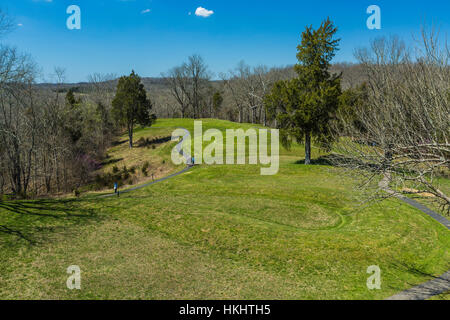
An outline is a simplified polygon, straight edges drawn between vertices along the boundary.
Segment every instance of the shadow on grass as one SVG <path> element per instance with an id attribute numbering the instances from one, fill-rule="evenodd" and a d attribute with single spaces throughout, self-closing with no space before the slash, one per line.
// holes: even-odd
<path id="1" fill-rule="evenodd" d="M 41 242 L 37 239 L 45 239 L 47 235 L 58 230 L 62 230 L 75 225 L 80 225 L 100 220 L 100 218 L 93 209 L 87 208 L 83 203 L 87 200 L 73 199 L 65 199 L 61 200 L 47 199 L 42 199 L 38 200 L 32 200 L 0 201 L 0 218 L 2 218 L 1 212 L 4 219 L 0 219 L 0 233 L 13 236 L 26 241 L 31 244 Z"/>
<path id="2" fill-rule="evenodd" d="M 421 267 L 419 267 L 411 263 L 397 260 L 399 259 L 394 259 L 392 266 L 396 269 L 405 271 L 410 274 L 419 277 L 425 277 L 430 279 L 425 281 L 429 281 L 434 280 L 442 277 L 440 273 L 438 276 L 437 276 L 428 272 Z M 414 286 L 418 284 L 407 282 L 408 286 Z M 450 281 L 446 279 L 442 279 L 447 283 L 449 287 L 450 285 Z M 395 288 L 393 289 L 401 290 L 401 288 Z M 445 273 L 446 271 L 442 272 Z"/>
<path id="3" fill-rule="evenodd" d="M 138 142 L 137 144 L 139 148 L 147 147 L 155 145 L 159 145 L 165 143 L 170 142 L 172 138 L 173 137 L 169 136 L 167 137 L 157 137 L 152 139 L 146 138 L 141 138 Z"/>
<path id="4" fill-rule="evenodd" d="M 318 165 L 338 167 L 356 168 L 369 170 L 372 171 L 379 169 L 379 165 L 374 163 L 367 163 L 359 160 L 355 158 L 352 158 L 337 154 L 329 154 L 320 157 L 316 159 L 311 159 L 311 165 Z M 295 162 L 295 164 L 303 165 L 306 163 L 304 158 Z"/>
<path id="5" fill-rule="evenodd" d="M 334 165 L 330 158 L 330 156 L 322 156 L 316 159 L 311 159 L 311 165 L 317 165 L 332 166 Z M 305 159 L 301 159 L 297 161 L 294 163 L 300 165 L 305 165 Z"/>
<path id="6" fill-rule="evenodd" d="M 125 140 L 121 141 L 116 141 L 112 142 L 112 145 L 113 147 L 121 145 L 127 142 L 129 140 Z"/>
<path id="7" fill-rule="evenodd" d="M 33 244 L 36 242 L 32 240 L 32 239 L 25 235 L 20 231 L 16 230 L 14 230 L 6 226 L 0 225 L 0 233 L 2 233 L 15 236 L 21 239 L 26 241 L 31 244 Z"/>
<path id="8" fill-rule="evenodd" d="M 102 166 L 111 165 L 109 164 L 114 164 L 123 160 L 124 160 L 123 158 L 111 159 L 113 158 L 108 158 L 104 160 L 101 164 Z"/>
<path id="9" fill-rule="evenodd" d="M 77 205 L 82 203 L 84 200 L 72 199 L 57 200 L 51 199 L 41 199 L 37 200 L 30 200 L 12 201 L 0 202 L 0 208 L 18 214 L 42 216 L 57 218 L 68 217 L 80 217 L 93 216 L 94 214 L 92 210 L 78 206 Z"/>

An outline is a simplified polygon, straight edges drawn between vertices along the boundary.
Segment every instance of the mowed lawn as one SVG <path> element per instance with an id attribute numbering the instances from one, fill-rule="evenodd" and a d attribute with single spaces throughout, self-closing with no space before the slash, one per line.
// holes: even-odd
<path id="1" fill-rule="evenodd" d="M 359 207 L 353 183 L 337 169 L 320 165 L 306 166 L 297 164 L 303 154 L 299 145 L 289 151 L 282 150 L 280 172 L 274 176 L 260 176 L 260 166 L 198 166 L 180 176 L 117 198 L 102 199 L 90 194 L 78 199 L 21 201 L 0 201 L 0 299 L 313 299 L 382 299 L 442 274 L 450 268 L 450 232 L 427 216 L 403 203 L 393 200 Z M 174 128 L 181 127 L 193 130 L 192 120 L 159 120 L 153 128 L 140 130 L 139 135 L 158 136 L 171 133 Z M 81 269 L 81 290 L 66 289 L 67 266 L 78 265 Z M 367 268 L 373 265 L 381 267 L 381 290 L 368 290 L 366 283 L 368 277 Z M 223 129 L 240 125 L 218 120 L 205 120 L 205 127 Z M 175 143 L 168 143 L 151 152 L 170 152 Z M 318 150 L 314 149 L 314 157 L 319 156 Z M 243 125 L 247 129 L 253 125 Z"/>

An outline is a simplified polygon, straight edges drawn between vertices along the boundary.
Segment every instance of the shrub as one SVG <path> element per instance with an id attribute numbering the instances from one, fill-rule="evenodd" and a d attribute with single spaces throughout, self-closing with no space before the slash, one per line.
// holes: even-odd
<path id="1" fill-rule="evenodd" d="M 113 173 L 118 173 L 119 172 L 119 168 L 116 166 L 114 166 L 112 170 Z"/>
<path id="2" fill-rule="evenodd" d="M 147 161 L 146 161 L 143 166 L 142 169 L 142 173 L 143 173 L 145 177 L 146 175 L 147 177 L 148 173 L 147 171 L 150 166 L 150 163 Z"/>
<path id="3" fill-rule="evenodd" d="M 98 185 L 103 185 L 104 181 L 103 177 L 100 173 L 99 175 L 96 175 L 95 178 L 95 183 Z"/>

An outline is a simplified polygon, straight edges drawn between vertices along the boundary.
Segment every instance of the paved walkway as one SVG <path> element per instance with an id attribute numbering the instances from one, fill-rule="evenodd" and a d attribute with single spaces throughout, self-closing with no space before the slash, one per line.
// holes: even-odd
<path id="1" fill-rule="evenodd" d="M 426 300 L 432 297 L 450 291 L 450 270 L 442 276 L 430 281 L 412 288 L 408 290 L 404 291 L 389 298 L 386 300 Z"/>
<path id="2" fill-rule="evenodd" d="M 450 230 L 450 221 L 441 215 L 437 213 L 425 206 L 412 199 L 405 197 L 397 197 L 401 200 L 418 209 L 431 217 L 442 224 Z"/>
<path id="3" fill-rule="evenodd" d="M 182 174 L 188 171 L 192 168 L 192 159 L 190 154 L 184 154 L 183 149 L 183 144 L 184 140 L 188 138 L 190 139 L 190 133 L 187 129 L 181 128 L 185 131 L 185 135 L 182 138 L 180 142 L 176 145 L 176 148 L 180 155 L 184 156 L 186 160 L 187 167 L 180 171 L 160 179 L 141 185 L 128 189 L 121 191 L 120 190 L 120 194 L 124 194 L 127 193 L 147 187 L 160 182 L 164 181 Z M 117 196 L 117 194 L 113 193 L 114 194 L 110 194 L 99 196 L 99 198 L 107 198 Z"/>
<path id="4" fill-rule="evenodd" d="M 434 296 L 450 291 L 450 270 L 443 275 L 425 283 L 399 293 L 387 299 L 388 300 L 426 300 Z M 395 196 L 402 201 L 410 205 L 423 212 L 446 227 L 446 228 L 450 230 L 450 221 L 434 211 L 412 199 L 396 194 L 388 187 L 390 178 L 387 174 L 380 183 L 379 186 L 388 193 Z"/>

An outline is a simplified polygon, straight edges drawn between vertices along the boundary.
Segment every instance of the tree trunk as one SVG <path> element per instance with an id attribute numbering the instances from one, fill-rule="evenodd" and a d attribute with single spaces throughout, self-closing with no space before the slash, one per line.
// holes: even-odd
<path id="1" fill-rule="evenodd" d="M 306 132 L 305 135 L 305 165 L 310 165 L 311 163 L 311 134 L 310 132 Z"/>
<path id="2" fill-rule="evenodd" d="M 128 129 L 129 141 L 129 148 L 132 149 L 133 147 L 133 125 L 129 125 Z"/>
<path id="3" fill-rule="evenodd" d="M 385 154 L 385 161 L 384 159 L 385 165 L 385 169 L 390 168 L 393 157 L 393 153 L 392 148 L 393 148 L 392 144 L 388 144 L 384 152 Z"/>
<path id="4" fill-rule="evenodd" d="M 267 125 L 267 112 L 265 108 L 264 107 L 263 122 L 264 127 L 268 126 Z"/>

